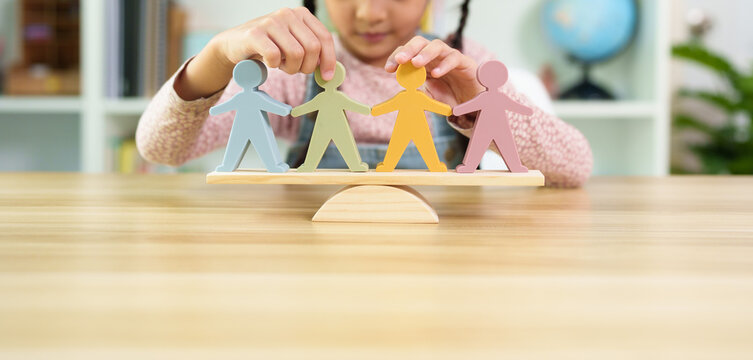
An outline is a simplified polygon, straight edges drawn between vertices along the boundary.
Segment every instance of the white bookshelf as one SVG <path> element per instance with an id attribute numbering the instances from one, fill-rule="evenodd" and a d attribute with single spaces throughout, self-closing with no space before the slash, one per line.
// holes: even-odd
<path id="1" fill-rule="evenodd" d="M 673 0 L 640 0 L 641 13 L 639 37 L 631 49 L 616 59 L 595 69 L 593 77 L 620 95 L 622 100 L 611 102 L 556 101 L 554 105 L 557 115 L 579 128 L 590 139 L 596 159 L 595 174 L 634 175 L 665 175 L 668 171 L 669 147 L 669 105 L 670 23 Z M 76 139 L 79 157 L 77 169 L 86 172 L 105 172 L 113 170 L 107 159 L 108 139 L 115 134 L 132 132 L 149 99 L 110 99 L 105 96 L 104 85 L 105 71 L 105 2 L 98 0 L 82 0 L 82 93 L 81 97 L 23 98 L 0 97 L 0 117 L 27 116 L 76 116 L 79 120 L 79 135 Z M 506 2 L 472 1 L 471 18 L 466 35 L 488 47 L 509 65 L 537 72 L 544 62 L 551 62 L 565 85 L 579 74 L 558 52 L 546 43 L 536 21 L 542 1 Z M 214 31 L 232 26 L 281 6 L 297 6 L 301 1 L 287 0 L 268 4 L 239 0 L 227 1 L 179 0 L 190 12 L 189 26 L 196 30 Z M 459 0 L 448 0 L 446 12 L 437 24 L 440 33 L 454 29 L 457 19 L 456 6 Z M 500 31 L 488 32 L 489 24 L 502 24 Z M 0 131 L 8 124 L 0 121 Z"/>
<path id="2" fill-rule="evenodd" d="M 555 101 L 554 110 L 559 117 L 575 126 L 587 136 L 593 149 L 595 161 L 594 173 L 612 175 L 666 175 L 669 167 L 669 138 L 670 116 L 669 99 L 670 33 L 673 7 L 676 0 L 639 0 L 640 16 L 636 41 L 627 50 L 614 59 L 593 68 L 592 79 L 615 93 L 619 100 L 611 102 Z M 473 1 L 471 5 L 470 19 L 465 35 L 491 49 L 499 58 L 510 66 L 537 73 L 545 63 L 551 65 L 558 77 L 561 88 L 566 88 L 579 79 L 581 73 L 560 51 L 550 44 L 540 22 L 542 1 Z M 459 12 L 455 9 L 460 0 L 447 0 L 449 8 L 442 22 L 446 30 L 454 30 Z M 500 31 L 490 31 L 490 24 L 500 24 Z"/>
<path id="3" fill-rule="evenodd" d="M 110 99 L 106 100 L 104 110 L 106 115 L 111 116 L 139 116 L 144 112 L 150 101 L 148 98 L 137 98 L 133 99 Z"/>
<path id="4" fill-rule="evenodd" d="M 60 113 L 71 114 L 80 114 L 82 107 L 82 101 L 80 97 L 74 96 L 32 97 L 22 97 L 0 96 L 0 114 L 56 114 Z"/>
<path id="5" fill-rule="evenodd" d="M 581 119 L 591 119 L 595 120 L 604 119 L 637 119 L 656 116 L 657 112 L 657 103 L 650 101 L 555 101 L 554 108 L 557 115 L 563 118 L 570 119 L 574 118 Z"/>

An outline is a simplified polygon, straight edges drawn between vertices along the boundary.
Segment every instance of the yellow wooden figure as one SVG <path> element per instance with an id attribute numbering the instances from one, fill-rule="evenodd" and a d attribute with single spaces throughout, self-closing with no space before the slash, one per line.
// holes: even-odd
<path id="1" fill-rule="evenodd" d="M 394 170 L 411 139 L 415 144 L 424 161 L 431 172 L 447 172 L 447 167 L 439 159 L 426 116 L 425 111 L 429 111 L 447 116 L 453 114 L 450 106 L 431 98 L 419 90 L 426 80 L 426 71 L 424 67 L 416 68 L 409 62 L 398 67 L 396 74 L 397 81 L 405 89 L 390 99 L 372 108 L 371 115 L 376 116 L 396 111 L 398 114 L 393 131 L 384 160 L 376 166 L 376 172 L 390 172 Z"/>

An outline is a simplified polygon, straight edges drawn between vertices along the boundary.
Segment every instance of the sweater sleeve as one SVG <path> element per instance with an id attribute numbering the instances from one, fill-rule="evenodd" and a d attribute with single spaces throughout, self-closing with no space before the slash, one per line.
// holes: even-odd
<path id="1" fill-rule="evenodd" d="M 589 143 L 583 134 L 574 127 L 555 116 L 539 108 L 524 95 L 518 92 L 510 82 L 503 87 L 503 92 L 512 99 L 532 109 L 534 115 L 528 116 L 508 112 L 511 130 L 515 139 L 522 163 L 530 169 L 540 170 L 546 178 L 546 185 L 552 187 L 578 187 L 583 185 L 590 176 L 593 165 L 593 157 Z M 465 40 L 465 48 L 464 53 L 479 63 L 496 58 L 493 54 L 474 42 Z M 451 117 L 449 121 L 451 126 L 466 136 L 470 136 L 472 130 L 456 118 Z M 494 151 L 498 153 L 496 147 L 492 147 Z"/>
<path id="2" fill-rule="evenodd" d="M 136 133 L 136 141 L 139 152 L 147 161 L 174 166 L 179 166 L 187 161 L 201 156 L 215 149 L 226 145 L 235 115 L 234 111 L 213 116 L 209 115 L 209 109 L 217 103 L 223 103 L 242 90 L 232 79 L 225 89 L 205 98 L 189 101 L 180 98 L 174 88 L 174 80 L 191 60 L 188 60 L 161 88 L 151 101 L 140 119 Z M 300 104 L 304 97 L 305 75 L 300 74 L 291 76 L 277 69 L 270 69 L 267 81 L 260 88 L 264 90 L 272 97 L 293 106 Z M 298 129 L 298 119 L 269 114 L 270 123 L 277 136 L 289 140 L 295 139 Z"/>

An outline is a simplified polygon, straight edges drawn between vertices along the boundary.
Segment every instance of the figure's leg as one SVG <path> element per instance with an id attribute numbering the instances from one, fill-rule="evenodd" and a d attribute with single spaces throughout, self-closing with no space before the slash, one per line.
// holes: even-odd
<path id="1" fill-rule="evenodd" d="M 222 164 L 216 168 L 216 172 L 231 172 L 237 169 L 248 148 L 249 143 L 249 139 L 245 131 L 240 131 L 243 130 L 234 126 L 231 131 L 226 148 Z"/>
<path id="2" fill-rule="evenodd" d="M 289 171 L 289 166 L 282 161 L 273 132 L 266 121 L 262 121 L 259 126 L 255 126 L 251 137 L 251 141 L 257 153 L 265 165 L 265 166 L 269 172 L 282 173 Z"/>
<path id="3" fill-rule="evenodd" d="M 315 125 L 312 134 L 304 162 L 297 170 L 297 172 L 313 172 L 318 166 L 331 140 L 330 136 L 322 132 L 320 128 Z"/>
<path id="4" fill-rule="evenodd" d="M 456 172 L 461 173 L 474 173 L 478 167 L 484 154 L 488 148 L 492 140 L 491 134 L 489 132 L 477 131 L 474 129 L 465 154 L 462 163 L 456 167 Z"/>
<path id="5" fill-rule="evenodd" d="M 402 126 L 400 118 L 398 118 L 390 140 L 388 146 L 386 154 L 383 162 L 379 163 L 374 171 L 381 172 L 393 172 L 410 141 L 411 134 L 408 127 Z"/>
<path id="6" fill-rule="evenodd" d="M 333 133 L 333 140 L 350 170 L 354 172 L 363 172 L 368 171 L 368 164 L 362 161 L 354 138 L 348 127 L 344 127 Z"/>
<path id="7" fill-rule="evenodd" d="M 431 172 L 446 172 L 447 168 L 445 164 L 439 160 L 436 148 L 428 124 L 424 122 L 419 128 L 418 126 L 414 135 L 413 140 L 419 152 L 428 168 Z"/>
<path id="8" fill-rule="evenodd" d="M 263 162 L 269 172 L 278 173 L 283 173 L 289 171 L 289 166 L 280 160 L 279 153 L 276 142 L 268 136 L 259 136 L 251 140 L 257 153 Z"/>
<path id="9" fill-rule="evenodd" d="M 494 133 L 493 141 L 509 170 L 515 173 L 528 172 L 528 168 L 522 165 L 512 133 L 508 130 Z"/>
<path id="10" fill-rule="evenodd" d="M 284 161 L 282 156 L 279 151 L 279 147 L 277 146 L 277 142 L 272 129 L 268 122 L 264 123 L 269 140 L 271 144 L 272 158 L 277 163 L 277 167 L 281 168 L 282 172 L 287 172 L 291 167 Z"/>
<path id="11" fill-rule="evenodd" d="M 257 147 L 255 142 L 254 147 L 267 168 L 271 172 L 283 173 L 290 170 L 290 166 L 282 159 L 282 155 L 280 155 L 280 150 L 277 146 L 277 140 L 275 140 L 275 135 L 272 131 L 272 128 L 266 120 L 262 124 L 266 135 L 262 141 L 264 143 Z"/>

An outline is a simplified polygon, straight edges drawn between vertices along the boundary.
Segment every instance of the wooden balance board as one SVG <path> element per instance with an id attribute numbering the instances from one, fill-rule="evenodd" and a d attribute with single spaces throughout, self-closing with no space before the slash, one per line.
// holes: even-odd
<path id="1" fill-rule="evenodd" d="M 436 212 L 421 194 L 410 186 L 528 186 L 539 187 L 545 185 L 545 178 L 539 170 L 531 170 L 526 173 L 513 173 L 506 171 L 478 171 L 472 174 L 461 174 L 451 171 L 440 173 L 423 170 L 396 170 L 392 172 L 379 172 L 371 171 L 360 173 L 338 170 L 320 170 L 310 173 L 299 173 L 292 170 L 286 173 L 271 173 L 264 170 L 239 170 L 232 172 L 213 172 L 208 174 L 206 180 L 208 184 L 280 184 L 303 185 L 345 185 L 345 187 L 330 197 L 319 209 L 311 221 L 318 222 L 361 222 L 384 223 L 438 223 L 439 219 Z"/>

